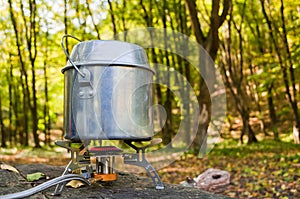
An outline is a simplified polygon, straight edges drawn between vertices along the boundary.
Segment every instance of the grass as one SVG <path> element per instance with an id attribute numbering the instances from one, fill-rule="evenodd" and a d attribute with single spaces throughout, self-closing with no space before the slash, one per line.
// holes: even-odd
<path id="1" fill-rule="evenodd" d="M 255 153 L 261 154 L 262 153 L 267 153 L 282 154 L 282 153 L 291 151 L 300 150 L 300 145 L 295 144 L 291 142 L 287 142 L 270 140 L 268 139 L 269 140 L 264 140 L 257 143 L 253 143 L 249 145 L 239 145 L 238 141 L 232 140 L 228 140 L 221 143 L 216 144 L 214 149 L 212 150 L 212 154 L 210 155 L 225 156 L 238 157 L 243 156 L 243 157 L 247 156 L 251 156 Z"/>

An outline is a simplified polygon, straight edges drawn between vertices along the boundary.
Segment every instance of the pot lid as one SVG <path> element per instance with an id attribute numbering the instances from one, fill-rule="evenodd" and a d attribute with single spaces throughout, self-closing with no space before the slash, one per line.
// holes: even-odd
<path id="1" fill-rule="evenodd" d="M 84 65 L 86 66 L 90 65 L 113 66 L 127 66 L 144 68 L 154 72 L 150 67 L 146 54 L 143 48 L 137 45 L 130 43 L 112 40 L 92 40 L 88 41 L 81 42 L 75 45 L 69 58 L 78 66 Z M 73 68 L 72 64 L 68 60 L 66 67 L 62 68 L 62 72 L 72 67 Z"/>

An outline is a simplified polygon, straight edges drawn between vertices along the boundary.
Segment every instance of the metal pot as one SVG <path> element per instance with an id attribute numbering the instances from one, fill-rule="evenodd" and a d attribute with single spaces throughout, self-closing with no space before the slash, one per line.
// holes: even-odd
<path id="1" fill-rule="evenodd" d="M 65 138 L 72 140 L 95 140 L 102 139 L 133 140 L 150 139 L 153 135 L 153 115 L 151 110 L 152 102 L 152 80 L 154 72 L 150 67 L 144 50 L 139 46 L 134 44 L 117 41 L 94 40 L 81 42 L 75 45 L 70 56 L 65 52 L 69 60 L 63 70 L 65 84 L 64 95 L 64 120 Z"/>

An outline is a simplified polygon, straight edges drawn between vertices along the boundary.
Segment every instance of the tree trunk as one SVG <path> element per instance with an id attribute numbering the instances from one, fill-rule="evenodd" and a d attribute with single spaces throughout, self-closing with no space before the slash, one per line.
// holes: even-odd
<path id="1" fill-rule="evenodd" d="M 211 101 L 210 94 L 208 88 L 204 82 L 202 77 L 201 79 L 202 81 L 200 85 L 200 94 L 198 98 L 199 104 L 200 105 L 199 126 L 194 143 L 194 153 L 197 153 L 199 157 L 203 157 L 206 153 L 207 147 L 207 131 L 211 118 Z"/>
<path id="2" fill-rule="evenodd" d="M 187 14 L 185 11 L 184 3 L 183 5 L 180 1 L 178 4 L 175 1 L 172 6 L 174 7 L 174 12 L 179 14 L 175 16 L 177 18 L 173 19 L 168 13 L 170 20 L 171 29 L 183 34 L 183 35 L 173 35 L 175 40 L 174 42 L 175 44 L 176 52 L 180 52 L 180 49 L 185 49 L 183 52 L 183 56 L 172 56 L 175 60 L 172 62 L 178 64 L 178 72 L 183 75 L 178 75 L 178 85 L 183 85 L 179 88 L 180 90 L 180 95 L 182 99 L 183 107 L 182 113 L 183 111 L 184 113 L 183 117 L 188 121 L 192 121 L 190 104 L 189 100 L 190 92 L 190 88 L 187 84 L 193 85 L 190 72 L 190 67 L 188 62 L 183 59 L 187 57 L 189 49 L 187 39 L 184 35 L 190 35 L 187 25 Z M 184 122 L 183 125 L 186 132 L 190 132 L 192 131 L 190 122 Z M 188 144 L 191 142 L 191 138 L 190 133 L 185 134 L 184 142 Z M 183 80 L 185 76 L 186 80 Z"/>
<path id="3" fill-rule="evenodd" d="M 167 145 L 170 147 L 172 147 L 172 120 L 172 101 L 170 81 L 170 63 L 168 49 L 169 51 L 169 46 L 168 41 L 169 41 L 166 29 L 167 27 L 167 21 L 166 17 L 167 15 L 166 10 L 168 9 L 166 0 L 164 0 L 163 3 L 163 8 L 161 12 L 162 19 L 164 31 L 164 55 L 162 54 L 164 56 L 165 60 L 165 64 L 167 68 L 165 79 L 166 79 L 167 88 L 166 95 L 166 99 L 164 104 L 165 110 L 166 108 L 167 116 L 165 126 L 163 129 L 163 144 Z"/>
<path id="4" fill-rule="evenodd" d="M 255 27 L 254 29 L 251 24 L 253 22 L 248 22 L 248 25 L 251 31 L 251 32 L 256 39 L 257 40 L 259 53 L 264 54 L 266 53 L 268 48 L 270 47 L 266 46 L 266 43 L 262 43 L 265 41 L 264 35 L 262 35 L 259 24 L 260 24 L 260 22 L 256 15 L 255 17 L 254 15 Z M 259 91 L 259 82 L 258 82 L 255 80 L 253 80 L 253 81 L 255 85 L 255 90 L 257 97 L 256 101 L 258 112 L 259 110 L 259 114 L 263 112 L 262 108 L 260 104 L 260 103 L 263 99 Z M 264 128 L 263 133 L 264 131 L 265 136 L 269 136 L 269 135 L 266 128 L 265 127 L 265 120 L 263 116 L 262 115 L 261 121 Z M 250 67 L 251 76 L 255 76 L 255 72 L 253 72 L 253 67 Z M 261 66 L 265 66 L 269 63 L 264 60 L 263 59 Z M 275 129 L 276 123 L 273 123 L 272 125 L 272 118 L 270 118 L 271 122 L 271 126 L 275 124 L 274 128 L 271 129 L 276 131 L 277 127 Z M 273 104 L 273 99 L 272 92 L 271 90 L 271 99 Z M 275 132 L 273 131 L 273 135 L 277 133 Z M 270 112 L 270 106 L 268 106 L 269 110 Z M 267 86 L 266 85 L 268 91 L 268 84 Z M 251 62 L 252 62 L 252 60 L 248 60 Z M 267 69 L 266 72 L 269 72 Z M 271 50 L 272 52 L 272 48 L 270 48 Z M 267 79 L 266 82 L 268 81 Z M 278 130 L 277 132 L 278 135 Z"/>
<path id="5" fill-rule="evenodd" d="M 67 35 L 68 33 L 68 15 L 67 17 L 68 9 L 68 0 L 64 0 L 64 34 Z M 65 46 L 65 48 L 67 53 L 69 54 L 68 41 L 66 38 L 65 43 L 66 48 Z M 67 63 L 68 59 L 66 56 L 66 61 Z"/>
<path id="6" fill-rule="evenodd" d="M 299 110 L 298 106 L 297 95 L 299 92 L 296 87 L 295 76 L 294 72 L 293 61 L 289 46 L 287 38 L 287 32 L 285 24 L 286 23 L 284 13 L 284 5 L 283 0 L 281 0 L 281 14 L 283 35 L 283 39 L 286 52 L 287 56 L 287 61 L 289 69 L 289 73 L 290 81 L 292 85 L 292 99 L 289 95 L 289 100 L 293 111 L 294 117 L 294 122 L 296 125 L 297 130 L 298 128 L 298 132 L 300 132 L 300 117 Z M 300 133 L 299 135 L 299 140 L 300 138 Z"/>
<path id="7" fill-rule="evenodd" d="M 125 13 L 127 12 L 126 1 L 124 0 L 123 3 L 121 13 L 122 13 L 121 15 L 122 27 L 124 34 L 123 40 L 126 41 L 127 39 L 127 33 L 128 29 L 126 25 Z"/>
<path id="8" fill-rule="evenodd" d="M 259 84 L 256 80 L 253 80 L 253 84 L 255 84 L 251 87 L 254 87 L 252 90 L 250 86 L 251 93 L 251 97 L 255 103 L 258 111 L 259 112 L 257 116 L 260 121 L 260 124 L 261 130 L 264 134 L 265 136 L 269 136 L 265 127 L 265 120 L 263 116 L 260 114 L 263 114 L 263 111 L 260 103 L 262 100 L 261 96 L 258 90 Z M 250 70 L 251 76 L 254 76 L 253 68 L 252 64 L 249 64 L 249 68 Z M 251 62 L 251 60 L 249 60 L 247 61 Z"/>
<path id="9" fill-rule="evenodd" d="M 273 132 L 274 140 L 279 141 L 279 137 L 277 125 L 277 118 L 275 108 L 273 101 L 273 97 L 272 93 L 273 87 L 273 83 L 271 83 L 271 84 L 268 88 L 268 96 L 267 94 L 268 104 L 269 114 L 271 126 Z"/>
<path id="10" fill-rule="evenodd" d="M 2 97 L 0 92 L 0 124 L 1 140 L 1 147 L 5 148 L 6 146 L 7 148 L 6 141 L 6 135 L 3 121 L 2 108 L 2 99 L 1 99 Z"/>
<path id="11" fill-rule="evenodd" d="M 234 26 L 234 27 L 238 34 L 239 55 L 238 60 L 238 70 L 236 70 L 237 74 L 231 74 L 233 75 L 231 76 L 237 75 L 237 79 L 235 82 L 236 86 L 237 96 L 239 104 L 237 104 L 238 110 L 239 113 L 242 118 L 243 123 L 243 127 L 242 132 L 240 138 L 242 144 L 243 142 L 243 135 L 247 134 L 248 138 L 248 142 L 246 143 L 250 144 L 257 141 L 255 134 L 250 124 L 250 108 L 249 108 L 247 92 L 245 90 L 247 83 L 244 77 L 244 52 L 244 46 L 243 41 L 244 41 L 242 32 L 244 16 L 243 14 L 242 17 L 239 27 L 233 19 L 232 17 L 232 13 L 231 11 L 230 17 L 230 21 Z M 243 11 L 245 11 L 246 4 L 245 0 L 243 6 Z"/>
<path id="12" fill-rule="evenodd" d="M 210 25 L 209 30 L 207 36 L 203 34 L 198 16 L 197 8 L 195 0 L 184 0 L 191 20 L 192 28 L 196 38 L 197 42 L 202 45 L 209 54 L 214 62 L 216 58 L 217 53 L 219 46 L 219 39 L 218 30 L 225 20 L 229 10 L 230 10 L 232 1 L 231 0 L 223 1 L 223 9 L 220 16 L 220 0 L 212 0 L 212 7 L 210 19 Z M 211 104 L 210 95 L 208 91 L 208 87 L 212 86 L 215 82 L 216 78 L 214 68 L 207 66 L 208 68 L 204 67 L 205 71 L 201 71 L 201 73 L 210 78 L 211 85 L 205 85 L 202 77 L 200 77 L 200 93 L 198 98 L 201 114 L 209 114 L 204 118 L 199 118 L 200 122 L 195 140 L 193 144 L 195 155 L 201 151 L 197 150 L 201 147 L 202 152 L 206 150 L 205 145 L 206 147 L 206 142 L 208 126 L 210 122 L 211 114 Z M 199 60 L 200 58 L 200 52 L 199 54 Z"/>
<path id="13" fill-rule="evenodd" d="M 95 22 L 92 11 L 91 12 L 89 0 L 86 0 L 86 5 L 88 12 L 90 16 L 95 30 L 97 34 L 97 39 L 99 40 L 102 38 L 100 36 L 100 32 Z"/>
<path id="14" fill-rule="evenodd" d="M 15 40 L 17 48 L 19 61 L 20 61 L 20 80 L 22 88 L 23 94 L 23 110 L 24 118 L 23 123 L 24 121 L 23 127 L 24 125 L 24 130 L 19 132 L 22 134 L 24 132 L 26 137 L 25 140 L 25 144 L 27 147 L 28 143 L 28 121 L 27 117 L 28 111 L 28 105 L 30 101 L 30 93 L 29 89 L 28 76 L 23 56 L 21 49 L 21 46 L 19 33 L 13 9 L 12 2 L 11 0 L 8 0 L 9 5 L 10 19 L 11 19 L 15 35 Z M 21 3 L 21 10 L 23 10 L 22 6 L 24 6 Z M 24 81 L 23 79 L 24 77 Z"/>
<path id="15" fill-rule="evenodd" d="M 140 4 L 142 8 L 143 12 L 143 18 L 147 26 L 148 27 L 152 27 L 153 25 L 152 19 L 153 21 L 152 14 L 152 0 L 150 0 L 149 5 L 150 3 L 150 7 L 149 12 L 146 8 L 144 4 L 143 0 L 140 0 Z M 154 95 L 156 103 L 159 104 L 163 104 L 162 99 L 162 92 L 159 84 L 160 80 L 160 73 L 158 72 L 156 75 L 155 81 L 154 90 L 155 95 Z M 154 63 L 154 67 L 155 71 L 159 71 L 158 69 L 158 57 L 157 53 L 154 48 L 151 48 L 150 51 L 151 62 Z M 159 120 L 158 123 L 160 128 L 163 127 L 163 122 L 159 111 L 157 111 L 157 119 Z M 154 42 L 153 33 L 150 28 L 149 31 L 151 46 L 154 46 Z"/>
<path id="16" fill-rule="evenodd" d="M 111 1 L 112 0 L 107 0 L 107 1 L 109 5 L 110 14 L 112 25 L 112 27 L 114 35 L 114 39 L 117 40 L 118 40 L 117 29 L 115 18 L 113 7 Z"/>
<path id="17" fill-rule="evenodd" d="M 12 114 L 13 112 L 13 97 L 12 93 L 13 85 L 13 68 L 12 55 L 13 54 L 9 53 L 10 66 L 8 71 L 7 74 L 8 90 L 9 96 L 8 94 L 9 100 L 9 110 L 8 117 L 9 123 L 8 128 L 8 132 L 7 132 L 9 136 L 11 144 L 12 136 L 13 132 L 16 134 L 16 131 L 13 131 L 13 122 Z M 22 138 L 19 139 L 22 140 Z"/>
<path id="18" fill-rule="evenodd" d="M 239 114 L 241 114 L 243 123 L 242 135 L 247 134 L 248 138 L 248 142 L 246 143 L 250 144 L 258 141 L 252 129 L 250 124 L 249 123 L 249 111 L 243 111 Z M 243 143 L 243 136 L 241 136 L 241 143 Z"/>
<path id="19" fill-rule="evenodd" d="M 20 76 L 22 86 L 23 100 L 22 98 L 23 118 L 19 117 L 21 121 L 20 123 L 23 127 L 23 130 L 21 127 L 20 133 L 21 137 L 25 137 L 24 142 L 22 144 L 25 146 L 29 146 L 29 124 L 28 114 L 29 110 L 28 105 L 28 95 L 26 95 L 27 91 L 27 87 L 26 84 L 23 83 L 23 75 Z M 17 103 L 15 104 L 16 110 L 15 108 L 17 114 L 18 111 L 17 107 L 18 107 Z"/>
<path id="20" fill-rule="evenodd" d="M 44 54 L 44 61 L 43 65 L 44 75 L 44 88 L 45 100 L 43 113 L 44 117 L 44 128 L 45 140 L 45 144 L 50 145 L 51 143 L 50 133 L 51 127 L 51 122 L 49 110 L 49 105 L 48 86 L 48 76 L 47 72 L 48 58 L 48 40 L 49 38 L 48 25 L 46 21 L 47 30 L 45 36 L 46 40 L 46 44 Z"/>
<path id="21" fill-rule="evenodd" d="M 285 86 L 285 92 L 293 112 L 294 117 L 294 121 L 299 132 L 300 132 L 300 117 L 297 103 L 297 93 L 298 93 L 295 85 L 295 81 L 293 65 L 291 59 L 291 55 L 289 49 L 289 47 L 287 41 L 287 31 L 286 33 L 284 14 L 283 15 L 284 8 L 283 1 L 281 1 L 281 11 L 282 27 L 284 34 L 284 38 L 283 38 L 286 51 L 287 55 L 287 61 L 289 62 L 290 80 L 289 79 L 289 75 L 287 69 L 287 64 L 285 63 L 285 59 L 281 53 L 280 50 L 279 46 L 277 42 L 278 41 L 275 37 L 276 31 L 273 31 L 273 27 L 265 8 L 265 4 L 263 0 L 260 0 L 263 14 L 266 20 L 268 27 L 270 36 L 275 49 L 282 72 L 284 84 Z M 292 82 L 292 92 L 290 89 L 290 81 Z M 300 139 L 300 134 L 299 137 Z"/>
<path id="22" fill-rule="evenodd" d="M 25 26 L 25 33 L 28 51 L 29 53 L 29 58 L 31 66 L 31 81 L 32 85 L 31 88 L 32 98 L 29 97 L 28 101 L 31 113 L 32 125 L 32 132 L 34 140 L 34 143 L 36 148 L 41 148 L 40 144 L 38 132 L 38 120 L 37 103 L 36 84 L 35 63 L 37 55 L 37 29 L 36 22 L 37 6 L 35 0 L 30 0 L 29 3 L 30 13 L 29 18 L 29 22 L 30 26 L 28 28 L 27 24 L 27 20 L 24 11 L 23 7 L 23 3 L 21 1 L 21 10 L 23 19 Z"/>
<path id="23" fill-rule="evenodd" d="M 242 120 L 243 124 L 241 133 L 240 138 L 241 143 L 243 143 L 243 137 L 245 134 L 248 135 L 248 143 L 257 142 L 257 140 L 249 122 L 250 117 L 249 108 L 249 104 L 247 100 L 247 93 L 246 93 L 243 67 L 244 63 L 241 59 L 237 60 L 232 57 L 232 47 L 231 24 L 235 25 L 235 29 L 239 35 L 238 49 L 241 51 L 239 53 L 240 57 L 243 57 L 242 49 L 243 45 L 241 40 L 243 39 L 242 37 L 241 30 L 233 21 L 232 15 L 232 11 L 230 14 L 230 18 L 228 22 L 228 26 L 227 35 L 225 35 L 225 40 L 223 46 L 224 54 L 221 66 L 225 80 L 226 87 L 229 89 L 233 97 L 234 101 L 236 105 L 236 108 Z"/>

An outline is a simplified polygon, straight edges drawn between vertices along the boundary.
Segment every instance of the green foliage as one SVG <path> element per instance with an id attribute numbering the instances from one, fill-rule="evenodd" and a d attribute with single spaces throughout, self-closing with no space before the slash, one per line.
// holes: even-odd
<path id="1" fill-rule="evenodd" d="M 1 109 L 5 133 L 0 138 L 13 146 L 18 144 L 27 145 L 26 138 L 31 145 L 31 132 L 35 123 L 37 123 L 39 134 L 45 134 L 48 128 L 62 128 L 62 122 L 56 122 L 62 117 L 63 107 L 63 76 L 59 71 L 66 63 L 66 58 L 60 46 L 60 40 L 63 34 L 68 33 L 74 35 L 83 40 L 96 39 L 112 39 L 114 33 L 119 33 L 138 28 L 150 26 L 160 28 L 165 26 L 193 38 L 193 34 L 190 17 L 183 1 L 171 1 L 164 4 L 165 1 L 111 1 L 111 9 L 107 1 L 68 1 L 66 7 L 62 1 L 55 2 L 42 0 L 36 2 L 37 13 L 36 17 L 30 16 L 31 12 L 30 1 L 12 1 L 12 10 L 10 10 L 9 1 L 0 1 L 0 71 L 2 75 L 0 83 Z M 243 95 L 239 94 L 245 101 L 250 114 L 262 121 L 266 121 L 266 127 L 270 126 L 269 109 L 267 100 L 268 90 L 273 85 L 271 93 L 278 118 L 278 125 L 284 121 L 289 121 L 287 126 L 292 126 L 294 116 L 285 92 L 285 87 L 283 79 L 283 69 L 288 68 L 291 63 L 295 76 L 295 93 L 292 98 L 299 101 L 299 95 L 300 53 L 300 17 L 296 1 L 283 1 L 284 5 L 285 24 L 287 32 L 283 33 L 281 13 L 281 0 L 265 3 L 266 11 L 271 21 L 273 36 L 278 49 L 278 54 L 272 40 L 266 19 L 262 11 L 262 6 L 260 0 L 250 1 L 239 0 L 233 1 L 232 18 L 228 24 L 229 16 L 219 32 L 221 46 L 216 64 L 228 64 L 228 55 L 224 48 L 227 38 L 230 24 L 231 38 L 230 37 L 231 59 L 233 74 L 231 81 L 241 79 L 241 87 L 246 91 Z M 158 61 L 162 64 L 166 64 L 169 58 L 171 68 L 166 67 L 157 74 L 157 78 L 166 78 L 169 70 L 179 71 L 184 78 L 188 77 L 191 85 L 199 96 L 200 83 L 198 72 L 174 54 L 168 54 L 158 49 L 147 50 L 150 62 Z M 177 97 L 171 94 L 171 99 L 167 99 L 166 89 L 162 85 L 159 89 L 162 93 L 158 101 L 163 104 L 171 101 L 172 122 L 169 132 L 174 136 L 179 123 L 182 118 L 180 111 L 185 111 Z M 204 36 L 208 35 L 211 19 L 212 1 L 197 1 L 198 16 Z M 33 52 L 32 44 L 37 41 L 37 54 L 34 70 L 30 61 L 30 52 Z M 235 117 L 237 105 L 229 96 L 228 114 Z M 37 121 L 32 121 L 34 112 L 32 112 L 34 101 L 33 97 L 34 89 L 36 90 Z M 15 34 L 11 16 L 14 16 L 17 22 L 16 29 L 19 34 L 18 41 Z M 30 36 L 31 32 L 37 31 L 36 39 L 28 42 L 26 36 Z M 288 56 L 284 42 L 283 37 L 286 35 L 291 58 Z M 180 92 L 183 97 L 186 87 L 173 86 L 175 90 Z M 287 74 L 289 89 L 293 83 L 289 69 Z M 67 50 L 71 51 L 76 42 L 70 39 Z M 177 41 L 170 41 L 168 48 L 172 49 L 176 48 Z M 176 77 L 170 80 L 171 84 L 182 79 Z M 34 31 L 30 29 L 34 20 L 37 24 Z M 194 52 L 195 49 L 179 46 L 187 49 L 188 53 Z M 287 131 L 290 127 L 282 126 L 282 132 Z M 24 63 L 24 72 L 21 66 L 21 56 Z M 36 82 L 36 88 L 33 88 L 33 78 Z M 116 39 L 123 40 L 130 39 L 125 37 Z M 20 53 L 17 47 L 17 40 L 20 46 Z M 23 72 L 27 73 L 27 83 Z M 279 56 L 283 61 L 281 66 Z M 112 16 L 115 20 L 113 25 Z M 238 37 L 240 32 L 242 38 Z"/>
<path id="2" fill-rule="evenodd" d="M 282 153 L 283 154 L 287 153 L 290 151 L 296 151 L 300 149 L 300 146 L 296 144 L 289 142 L 279 142 L 272 140 L 265 139 L 258 143 L 254 143 L 249 145 L 245 145 L 239 146 L 237 140 L 227 140 L 221 143 L 217 144 L 215 149 L 214 149 L 210 155 L 221 156 L 225 156 L 235 158 L 242 157 L 246 157 L 253 156 L 253 154 L 262 153 L 269 153 L 274 154 L 274 158 L 280 158 Z M 294 155 L 297 156 L 297 154 Z"/>

